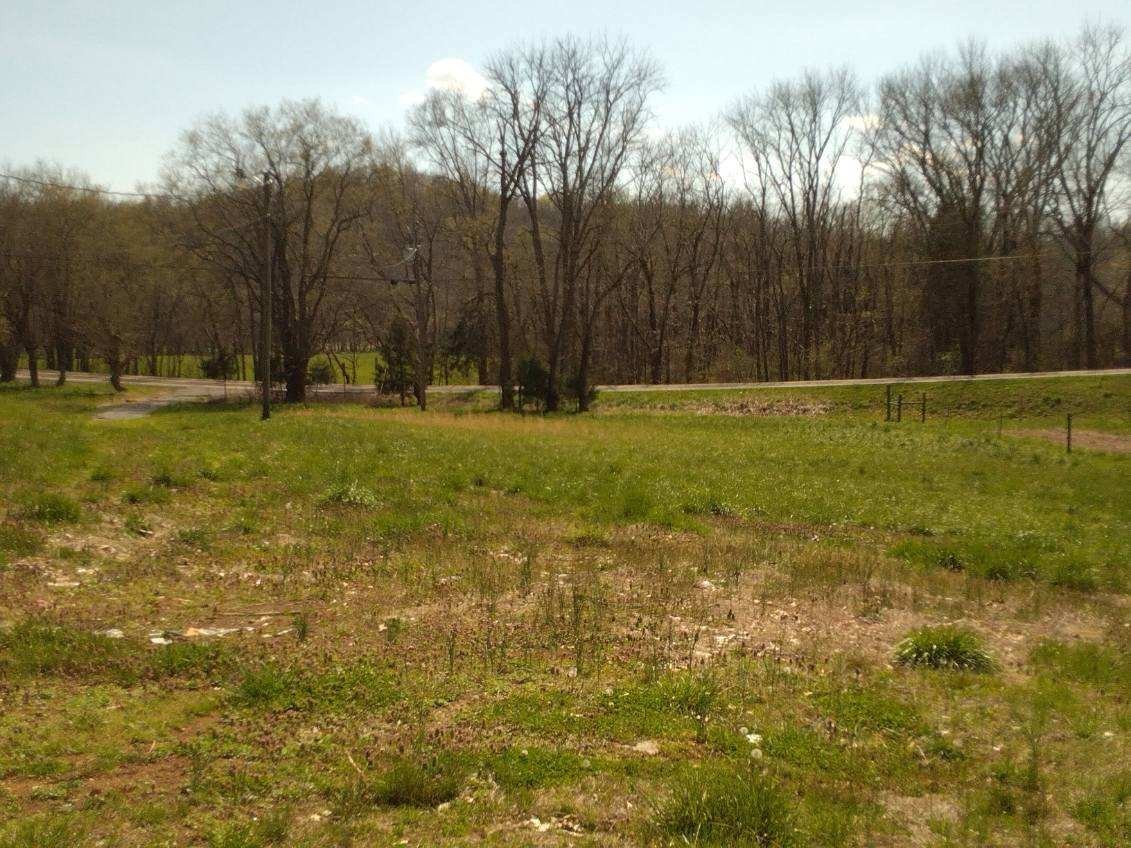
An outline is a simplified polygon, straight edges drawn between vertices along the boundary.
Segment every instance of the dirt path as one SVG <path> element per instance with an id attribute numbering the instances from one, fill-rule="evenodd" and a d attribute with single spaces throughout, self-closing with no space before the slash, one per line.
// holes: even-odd
<path id="1" fill-rule="evenodd" d="M 1131 436 L 1098 431 L 1074 429 L 1072 435 L 1072 446 L 1084 449 L 1119 453 L 1131 453 Z M 1009 435 L 1036 438 L 1063 445 L 1065 441 L 1065 431 L 1061 428 L 1048 428 L 1046 429 L 1016 429 L 1007 431 Z"/>

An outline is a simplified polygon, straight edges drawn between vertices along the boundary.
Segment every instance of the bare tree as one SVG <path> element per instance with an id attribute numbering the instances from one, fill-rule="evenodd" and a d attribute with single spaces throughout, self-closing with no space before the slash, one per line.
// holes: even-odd
<path id="1" fill-rule="evenodd" d="M 265 224 L 271 227 L 274 271 L 272 311 L 288 401 L 304 401 L 309 360 L 332 336 L 342 311 L 335 299 L 346 289 L 335 269 L 371 208 L 377 174 L 372 165 L 373 141 L 355 119 L 344 117 L 313 100 L 247 110 L 239 120 L 220 115 L 206 120 L 184 135 L 167 171 L 167 183 L 176 194 L 193 199 L 194 229 L 186 243 L 193 255 L 244 281 L 251 301 L 257 303 L 265 261 L 261 231 Z M 271 208 L 265 207 L 262 193 L 248 179 L 262 175 L 274 185 Z"/>
<path id="2" fill-rule="evenodd" d="M 843 177 L 843 165 L 854 137 L 850 119 L 860 113 L 861 95 L 855 79 L 846 68 L 823 74 L 810 72 L 795 81 L 774 83 L 765 94 L 748 96 L 731 109 L 727 116 L 751 165 L 756 195 L 770 198 L 775 213 L 781 216 L 790 232 L 790 251 L 800 304 L 799 363 L 802 377 L 816 376 L 825 308 L 824 300 L 829 266 L 830 233 L 836 217 Z"/>
<path id="3" fill-rule="evenodd" d="M 1073 84 L 1060 84 L 1052 90 L 1058 96 L 1057 107 L 1067 118 L 1067 130 L 1062 137 L 1061 164 L 1057 173 L 1059 193 L 1055 219 L 1073 261 L 1075 279 L 1073 364 L 1094 368 L 1099 364 L 1096 326 L 1095 299 L 1097 290 L 1116 297 L 1100 283 L 1097 272 L 1100 249 L 1099 237 L 1113 174 L 1131 139 L 1131 61 L 1122 30 L 1114 27 L 1087 27 L 1074 44 Z"/>
<path id="4" fill-rule="evenodd" d="M 650 60 L 631 51 L 625 44 L 601 40 L 582 41 L 565 37 L 540 50 L 540 55 L 527 61 L 529 66 L 545 68 L 548 81 L 541 117 L 536 154 L 520 176 L 520 190 L 529 218 L 529 231 L 536 269 L 536 291 L 549 373 L 544 409 L 553 412 L 559 408 L 563 361 L 574 332 L 579 284 L 586 274 L 598 248 L 600 211 L 611 199 L 621 173 L 649 118 L 648 98 L 662 84 L 658 67 Z M 577 386 L 579 396 L 589 391 L 586 386 Z"/>
<path id="5" fill-rule="evenodd" d="M 431 162 L 456 186 L 463 214 L 471 219 L 471 236 L 475 254 L 480 234 L 493 272 L 493 296 L 499 364 L 500 408 L 507 410 L 514 408 L 511 343 L 512 331 L 508 292 L 508 227 L 512 203 L 519 192 L 522 177 L 531 162 L 538 141 L 548 80 L 542 53 L 513 51 L 496 55 L 487 65 L 488 89 L 474 100 L 463 91 L 436 91 L 410 118 L 415 144 L 426 152 Z M 478 227 L 475 220 L 481 218 L 484 224 Z"/>

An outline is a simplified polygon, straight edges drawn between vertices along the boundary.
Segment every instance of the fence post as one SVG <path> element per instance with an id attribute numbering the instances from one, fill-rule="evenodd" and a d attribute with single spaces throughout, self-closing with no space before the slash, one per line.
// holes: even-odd
<path id="1" fill-rule="evenodd" d="M 889 423 L 892 419 L 892 388 L 889 383 L 885 388 L 885 421 Z"/>
<path id="2" fill-rule="evenodd" d="M 925 423 L 926 419 L 927 411 L 927 398 L 925 392 L 921 396 L 921 409 L 920 411 L 921 423 Z"/>
<path id="3" fill-rule="evenodd" d="M 902 394 L 897 395 L 896 414 L 896 421 L 901 422 L 902 418 L 902 414 L 903 398 Z"/>
<path id="4" fill-rule="evenodd" d="M 1066 417 L 1066 452 L 1071 454 L 1072 446 L 1072 414 L 1068 413 Z"/>

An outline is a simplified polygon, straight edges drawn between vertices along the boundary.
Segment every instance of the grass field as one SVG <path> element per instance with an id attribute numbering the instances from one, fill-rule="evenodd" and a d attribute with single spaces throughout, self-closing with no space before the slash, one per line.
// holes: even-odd
<path id="1" fill-rule="evenodd" d="M 110 395 L 104 387 L 0 388 L 0 848 L 67 846 L 674 845 L 731 846 L 1117 846 L 1131 842 L 1131 568 L 1131 377 L 907 386 L 904 421 L 884 423 L 881 388 L 606 394 L 590 416 L 513 416 L 485 411 L 488 397 L 443 397 L 431 413 L 341 404 L 282 409 L 265 425 L 245 406 L 174 407 L 137 420 L 99 421 L 92 414 Z M 1068 411 L 1082 435 L 1071 455 L 1055 440 Z M 929 393 L 927 423 L 913 402 Z"/>

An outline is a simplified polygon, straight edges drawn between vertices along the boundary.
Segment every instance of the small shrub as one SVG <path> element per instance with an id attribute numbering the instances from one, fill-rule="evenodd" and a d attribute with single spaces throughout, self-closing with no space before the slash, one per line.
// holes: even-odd
<path id="1" fill-rule="evenodd" d="M 335 376 L 334 368 L 330 362 L 324 359 L 319 359 L 312 362 L 309 368 L 308 375 L 309 382 L 313 385 L 328 385 L 334 382 Z"/>
<path id="2" fill-rule="evenodd" d="M 379 505 L 379 500 L 375 493 L 355 481 L 350 481 L 336 484 L 326 491 L 322 498 L 322 503 L 365 508 L 374 508 Z"/>
<path id="3" fill-rule="evenodd" d="M 716 766 L 705 766 L 677 782 L 669 800 L 657 810 L 656 827 L 661 835 L 678 844 L 696 846 L 717 846 L 729 848 L 783 848 L 797 843 L 793 812 L 782 793 L 773 785 L 752 774 Z"/>
<path id="4" fill-rule="evenodd" d="M 980 637 L 971 631 L 953 627 L 925 627 L 912 632 L 896 647 L 895 657 L 897 662 L 906 666 L 984 672 L 992 670 L 994 666 L 993 660 L 983 646 Z"/>
<path id="5" fill-rule="evenodd" d="M 81 516 L 81 509 L 78 503 L 66 496 L 55 493 L 41 493 L 24 499 L 18 514 L 25 519 L 47 524 L 68 523 L 77 522 Z"/>
<path id="6" fill-rule="evenodd" d="M 521 411 L 527 403 L 533 403 L 536 409 L 541 409 L 549 388 L 549 373 L 538 358 L 531 356 L 521 359 L 516 370 L 516 375 L 519 389 L 518 398 L 518 406 Z"/>

